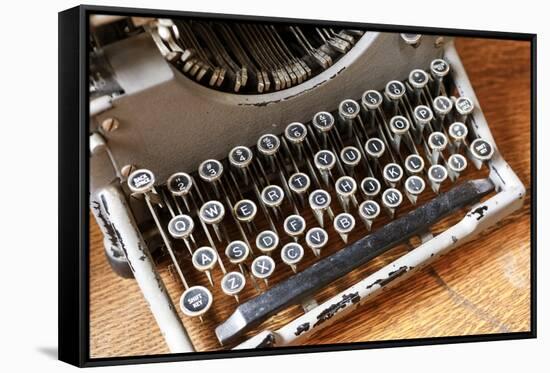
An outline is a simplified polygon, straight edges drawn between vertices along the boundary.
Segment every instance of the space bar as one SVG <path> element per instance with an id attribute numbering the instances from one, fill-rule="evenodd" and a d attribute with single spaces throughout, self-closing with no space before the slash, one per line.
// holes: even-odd
<path id="1" fill-rule="evenodd" d="M 302 271 L 277 284 L 263 293 L 238 306 L 231 316 L 217 327 L 215 331 L 220 343 L 225 344 L 232 342 L 246 331 L 261 323 L 272 315 L 292 305 L 298 304 L 305 299 L 351 271 L 392 248 L 416 235 L 421 234 L 438 221 L 459 209 L 477 202 L 480 198 L 493 190 L 493 185 L 488 179 L 480 179 L 465 182 L 438 196 L 421 206 L 367 236 L 362 238 L 331 255 L 324 258 Z"/>

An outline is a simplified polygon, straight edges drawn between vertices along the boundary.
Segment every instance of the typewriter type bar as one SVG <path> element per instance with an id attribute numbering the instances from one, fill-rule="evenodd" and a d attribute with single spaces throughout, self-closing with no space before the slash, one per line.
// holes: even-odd
<path id="1" fill-rule="evenodd" d="M 362 97 L 342 98 L 339 106 L 318 108 L 310 122 L 291 122 L 279 133 L 263 133 L 254 144 L 238 144 L 228 151 L 227 159 L 205 159 L 196 170 L 177 170 L 164 182 L 155 180 L 153 172 L 141 168 L 127 176 L 131 197 L 143 202 L 140 207 L 162 239 L 171 267 L 183 290 L 178 304 L 185 317 L 208 318 L 215 301 L 215 288 L 237 301 L 231 315 L 214 330 L 221 345 L 238 348 L 254 348 L 293 344 L 332 322 L 384 287 L 394 285 L 430 261 L 473 236 L 518 207 L 525 190 L 499 154 L 455 49 L 450 44 L 438 59 L 380 87 L 367 87 Z M 308 79 L 308 68 L 314 61 L 318 69 L 328 69 L 337 59 L 336 54 L 348 52 L 362 34 L 316 27 L 316 41 L 322 40 L 323 46 L 313 43 L 310 33 L 291 25 L 287 30 L 308 57 L 304 61 L 286 52 L 279 29 L 252 25 L 214 26 L 161 19 L 148 30 L 163 47 L 165 56 L 188 76 L 207 85 L 237 92 L 251 89 L 260 92 L 289 88 Z M 148 287 L 139 272 L 133 271 L 173 352 L 189 351 L 193 348 L 177 315 L 170 310 L 172 300 Z M 335 281 L 400 244 L 407 243 L 414 236 L 422 237 L 421 245 L 317 306 L 314 296 Z M 243 335 L 274 315 L 293 305 L 301 305 L 305 313 L 276 330 L 267 329 L 240 344 Z M 429 230 L 442 219 L 467 207 L 472 209 L 459 223 L 432 237 Z M 462 179 L 470 163 L 480 171 L 481 178 L 473 180 Z M 129 264 L 146 245 L 141 243 L 125 252 Z M 290 267 L 293 274 L 284 280 L 273 280 L 278 270 Z M 219 36 L 232 48 L 232 62 L 221 48 Z M 407 46 L 419 49 L 419 39 L 408 38 Z M 247 49 L 236 40 L 266 47 Z M 338 242 L 339 248 L 328 253 L 328 242 Z M 156 273 L 152 260 L 147 262 L 147 273 Z M 352 243 L 350 237 L 360 230 L 362 238 Z M 202 272 L 202 280 L 191 271 Z M 246 289 L 256 290 L 253 297 Z"/>

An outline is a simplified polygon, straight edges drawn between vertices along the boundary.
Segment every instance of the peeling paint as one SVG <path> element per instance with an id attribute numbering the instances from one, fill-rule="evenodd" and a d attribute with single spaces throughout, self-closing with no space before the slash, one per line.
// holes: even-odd
<path id="1" fill-rule="evenodd" d="M 120 233 L 113 224 L 111 224 L 112 228 L 114 231 L 116 235 L 119 245 L 120 248 L 123 252 L 125 256 L 127 262 L 133 274 L 135 271 L 135 270 L 131 262 L 128 257 L 127 251 L 124 242 Z"/>
<path id="2" fill-rule="evenodd" d="M 453 235 L 452 234 L 451 239 L 453 243 L 453 244 L 457 242 L 458 240 L 459 239 L 455 236 Z"/>
<path id="3" fill-rule="evenodd" d="M 485 212 L 488 210 L 488 206 L 484 206 L 486 205 L 482 206 L 481 206 L 472 211 L 471 215 L 472 214 L 476 214 L 478 215 L 476 219 L 478 221 L 485 216 Z"/>
<path id="4" fill-rule="evenodd" d="M 301 324 L 297 327 L 295 334 L 297 336 L 298 336 L 303 333 L 309 330 L 310 326 L 310 323 L 308 322 Z"/>
<path id="5" fill-rule="evenodd" d="M 367 285 L 366 289 L 370 289 L 372 287 L 378 284 L 381 288 L 382 287 L 386 285 L 395 279 L 414 268 L 414 267 L 405 266 L 401 266 L 401 267 L 394 271 L 389 272 L 387 278 L 379 279 L 368 285 Z"/>
<path id="6" fill-rule="evenodd" d="M 103 213 L 103 211 L 101 208 L 101 204 L 97 201 L 92 201 L 91 203 L 92 207 L 95 212 L 95 216 L 100 220 L 103 227 L 103 233 L 107 235 L 107 237 L 113 246 L 118 247 L 118 240 L 115 232 L 113 228 L 111 223 Z M 120 253 L 117 254 L 120 256 Z"/>
<path id="7" fill-rule="evenodd" d="M 350 304 L 354 304 L 360 302 L 360 297 L 358 292 L 354 292 L 356 293 L 345 294 L 342 296 L 342 300 L 338 301 L 338 302 L 331 305 L 320 313 L 317 317 L 318 321 L 312 327 L 316 327 L 324 322 L 332 318 L 337 312 L 346 307 Z"/>
<path id="8" fill-rule="evenodd" d="M 275 343 L 275 338 L 273 334 L 271 333 L 269 333 L 256 347 L 256 348 L 260 348 L 273 347 L 274 341 Z"/>

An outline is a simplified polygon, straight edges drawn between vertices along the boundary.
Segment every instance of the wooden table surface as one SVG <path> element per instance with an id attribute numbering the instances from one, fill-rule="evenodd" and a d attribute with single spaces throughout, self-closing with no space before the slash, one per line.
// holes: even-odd
<path id="1" fill-rule="evenodd" d="M 316 344 L 495 333 L 530 331 L 530 211 L 531 207 L 530 176 L 530 46 L 528 42 L 489 40 L 459 38 L 455 42 L 500 151 L 527 188 L 524 207 L 474 241 L 455 250 L 416 274 L 408 281 L 369 301 L 356 312 L 317 333 L 306 343 Z M 90 291 L 90 311 L 91 357 L 107 357 L 165 353 L 169 353 L 158 328 L 135 282 L 117 277 L 111 270 L 103 254 L 101 233 L 91 218 Z M 185 324 L 199 349 L 217 348 L 207 324 L 202 326 L 187 320 Z M 169 274 L 162 272 L 170 293 L 177 292 L 177 286 Z"/>

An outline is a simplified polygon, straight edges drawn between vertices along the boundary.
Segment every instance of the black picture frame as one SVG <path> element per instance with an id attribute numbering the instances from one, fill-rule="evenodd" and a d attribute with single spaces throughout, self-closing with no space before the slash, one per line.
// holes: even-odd
<path id="1" fill-rule="evenodd" d="M 58 256 L 59 324 L 58 339 L 60 360 L 80 367 L 225 358 L 348 350 L 489 341 L 535 338 L 537 334 L 536 293 L 536 158 L 536 125 L 537 119 L 536 94 L 537 34 L 390 25 L 234 15 L 160 10 L 83 5 L 60 12 L 58 17 L 59 31 L 59 102 L 59 161 L 59 237 Z M 89 135 L 88 45 L 89 18 L 91 14 L 161 17 L 187 17 L 219 19 L 327 24 L 367 28 L 374 31 L 430 34 L 528 41 L 531 46 L 531 212 L 531 309 L 531 331 L 525 332 L 365 342 L 299 347 L 281 347 L 274 349 L 263 349 L 232 351 L 220 351 L 105 358 L 90 358 L 89 305 Z"/>

